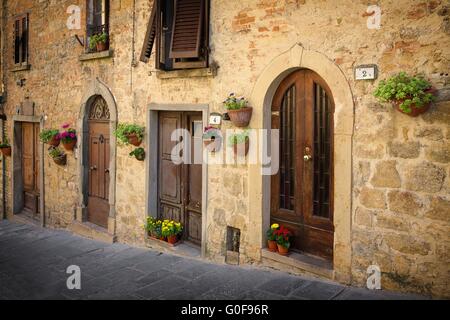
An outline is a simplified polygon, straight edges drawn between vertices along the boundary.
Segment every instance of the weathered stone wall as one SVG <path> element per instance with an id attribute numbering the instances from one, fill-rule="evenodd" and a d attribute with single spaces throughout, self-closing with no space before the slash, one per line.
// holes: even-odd
<path id="1" fill-rule="evenodd" d="M 224 112 L 221 102 L 229 92 L 250 96 L 257 79 L 269 62 L 297 43 L 324 54 L 344 72 L 354 96 L 355 118 L 353 149 L 354 186 L 352 216 L 352 272 L 354 284 L 364 285 L 369 264 L 379 264 L 383 273 L 382 287 L 449 296 L 450 211 L 449 206 L 450 174 L 449 169 L 450 110 L 448 101 L 437 103 L 429 112 L 418 118 L 411 118 L 394 111 L 391 106 L 380 104 L 371 96 L 377 82 L 355 82 L 352 69 L 357 64 L 378 63 L 381 79 L 403 70 L 410 73 L 423 72 L 438 89 L 448 85 L 450 49 L 448 1 L 381 1 L 382 25 L 380 30 L 367 30 L 364 14 L 369 3 L 364 1 L 252 0 L 239 1 L 211 0 L 211 58 L 219 67 L 216 77 L 184 77 L 165 79 L 158 78 L 153 63 L 132 65 L 139 58 L 152 0 L 136 0 L 135 27 L 133 31 L 133 0 L 113 0 L 111 6 L 111 48 L 115 51 L 112 58 L 80 62 L 79 57 L 84 51 L 73 35 L 84 36 L 84 30 L 69 31 L 66 27 L 66 7 L 77 3 L 85 15 L 85 1 L 8 1 L 8 17 L 30 9 L 30 71 L 8 72 L 6 111 L 10 119 L 16 107 L 27 97 L 36 103 L 37 114 L 47 114 L 46 127 L 56 127 L 64 122 L 77 123 L 84 94 L 90 81 L 98 77 L 110 88 L 117 102 L 119 122 L 134 122 L 145 125 L 148 103 L 207 103 L 212 111 Z M 243 261 L 258 258 L 261 245 L 249 236 L 252 223 L 249 219 L 248 206 L 252 198 L 246 165 L 211 165 L 208 169 L 207 254 L 211 259 L 224 260 L 226 226 L 238 227 L 242 233 L 241 246 Z M 128 157 L 129 148 L 117 147 L 116 233 L 119 241 L 142 244 L 144 235 L 141 227 L 145 217 L 145 166 Z M 45 158 L 46 213 L 49 225 L 65 227 L 72 221 L 78 201 L 78 151 L 68 156 L 68 167 L 62 168 Z M 6 24 L 7 44 L 12 43 L 12 22 Z M 12 49 L 8 45 L 5 52 L 5 61 L 12 61 Z M 25 87 L 17 87 L 16 80 L 26 78 Z M 255 113 L 262 113 L 262 106 L 255 105 Z M 10 210 L 12 196 L 8 185 Z M 9 174 L 12 160 L 8 159 Z M 12 128 L 9 121 L 9 137 Z"/>

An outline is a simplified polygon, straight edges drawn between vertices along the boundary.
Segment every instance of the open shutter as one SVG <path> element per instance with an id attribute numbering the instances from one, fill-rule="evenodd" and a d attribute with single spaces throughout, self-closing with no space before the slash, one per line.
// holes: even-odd
<path id="1" fill-rule="evenodd" d="M 151 55 L 156 36 L 157 26 L 157 19 L 156 14 L 158 5 L 157 2 L 159 0 L 154 0 L 153 6 L 145 37 L 143 46 L 140 59 L 143 62 L 147 63 Z"/>
<path id="2" fill-rule="evenodd" d="M 200 47 L 202 39 L 201 35 L 205 17 L 205 0 L 176 0 L 175 3 L 173 30 L 169 56 L 172 58 L 199 58 L 200 54 Z"/>
<path id="3" fill-rule="evenodd" d="M 22 21 L 21 40 L 21 53 L 22 51 L 21 58 L 21 63 L 27 63 L 28 61 L 28 41 L 29 27 L 28 14 L 27 14 L 22 17 Z"/>
<path id="4" fill-rule="evenodd" d="M 14 22 L 14 62 L 15 64 L 19 64 L 21 62 L 20 59 L 20 50 L 21 44 L 20 46 L 21 41 L 20 36 L 21 33 L 20 28 L 21 24 L 19 19 L 16 19 Z"/>

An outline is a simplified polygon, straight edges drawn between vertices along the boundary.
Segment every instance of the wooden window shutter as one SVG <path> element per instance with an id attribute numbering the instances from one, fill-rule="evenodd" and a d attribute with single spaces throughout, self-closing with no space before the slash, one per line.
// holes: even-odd
<path id="1" fill-rule="evenodd" d="M 174 17 L 172 38 L 170 48 L 170 58 L 199 58 L 202 38 L 202 32 L 205 16 L 205 0 L 176 0 L 175 3 Z"/>
<path id="2" fill-rule="evenodd" d="M 29 23 L 28 14 L 24 14 L 15 18 L 14 23 L 14 64 L 24 64 L 28 63 L 28 50 L 29 52 L 28 45 Z"/>
<path id="3" fill-rule="evenodd" d="M 15 64 L 19 64 L 20 62 L 20 55 L 21 39 L 20 34 L 21 34 L 20 30 L 21 28 L 20 19 L 16 19 L 14 22 L 14 62 Z"/>
<path id="4" fill-rule="evenodd" d="M 28 18 L 28 14 L 27 14 L 22 17 L 21 43 L 21 62 L 23 63 L 27 63 L 28 61 L 28 36 L 29 32 L 28 28 L 29 24 Z"/>
<path id="5" fill-rule="evenodd" d="M 158 0 L 154 0 L 153 6 L 148 25 L 145 37 L 141 54 L 140 61 L 147 63 L 151 55 L 156 36 L 157 36 L 157 23 L 158 19 L 156 14 L 158 5 Z"/>

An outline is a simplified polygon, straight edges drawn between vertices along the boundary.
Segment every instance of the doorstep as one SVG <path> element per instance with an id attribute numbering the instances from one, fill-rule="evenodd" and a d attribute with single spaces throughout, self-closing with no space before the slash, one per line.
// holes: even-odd
<path id="1" fill-rule="evenodd" d="M 200 247 L 197 246 L 188 242 L 180 242 L 173 246 L 164 241 L 159 240 L 148 237 L 146 237 L 145 241 L 146 247 L 162 252 L 181 256 L 186 257 L 196 258 L 197 259 L 201 259 L 201 252 Z"/>
<path id="2" fill-rule="evenodd" d="M 20 223 L 26 224 L 30 224 L 36 226 L 41 226 L 40 220 L 35 219 L 31 217 L 24 212 L 21 212 L 23 213 L 13 215 L 10 219 L 10 221 Z"/>
<path id="3" fill-rule="evenodd" d="M 332 263 L 322 259 L 298 253 L 292 252 L 287 256 L 283 256 L 275 252 L 272 252 L 267 249 L 262 249 L 262 265 L 265 266 L 301 275 L 309 275 L 318 276 L 333 280 L 334 276 L 334 271 L 332 265 Z"/>
<path id="4" fill-rule="evenodd" d="M 68 227 L 68 230 L 78 235 L 94 240 L 98 241 L 112 244 L 116 241 L 116 237 L 108 233 L 106 229 L 89 222 L 82 223 L 77 221 L 73 221 Z"/>

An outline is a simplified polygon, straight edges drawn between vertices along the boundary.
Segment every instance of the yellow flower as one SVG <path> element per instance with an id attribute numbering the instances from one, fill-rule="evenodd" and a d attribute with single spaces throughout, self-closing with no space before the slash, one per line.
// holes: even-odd
<path id="1" fill-rule="evenodd" d="M 271 229 L 278 229 L 279 228 L 279 224 L 272 224 Z"/>

